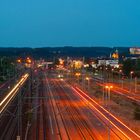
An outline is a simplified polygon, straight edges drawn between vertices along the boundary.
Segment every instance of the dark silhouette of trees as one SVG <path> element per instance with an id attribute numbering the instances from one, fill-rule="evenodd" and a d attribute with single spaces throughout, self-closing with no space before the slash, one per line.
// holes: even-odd
<path id="1" fill-rule="evenodd" d="M 132 60 L 130 59 L 128 59 L 124 61 L 123 64 L 123 68 L 122 66 L 123 72 L 126 76 L 130 76 L 130 73 L 133 69 L 134 71 L 134 64 Z"/>

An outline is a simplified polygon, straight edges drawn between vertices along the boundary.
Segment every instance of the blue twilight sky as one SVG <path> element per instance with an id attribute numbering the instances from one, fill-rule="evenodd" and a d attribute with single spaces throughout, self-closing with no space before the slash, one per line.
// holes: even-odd
<path id="1" fill-rule="evenodd" d="M 28 46 L 32 47 L 51 46 L 63 46 L 65 45 L 80 46 L 140 46 L 140 0 L 0 0 L 0 46 L 14 46 L 19 47 Z"/>

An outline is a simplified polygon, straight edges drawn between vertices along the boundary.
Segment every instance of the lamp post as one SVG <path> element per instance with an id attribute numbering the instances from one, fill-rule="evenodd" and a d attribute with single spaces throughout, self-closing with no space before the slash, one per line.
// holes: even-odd
<path id="1" fill-rule="evenodd" d="M 103 76 L 103 70 L 101 66 L 100 69 L 101 76 Z"/>
<path id="2" fill-rule="evenodd" d="M 110 95 L 111 89 L 114 87 L 111 85 L 106 85 L 105 87 L 107 90 L 107 95 L 109 103 L 110 103 Z M 110 118 L 107 119 L 109 119 L 108 132 L 108 140 L 110 140 Z M 110 117 L 110 111 L 108 107 L 109 112 L 108 110 L 109 115 Z"/>
<path id="3" fill-rule="evenodd" d="M 135 94 L 137 91 L 137 77 L 135 77 Z"/>
<path id="4" fill-rule="evenodd" d="M 123 82 L 124 84 L 124 79 L 122 77 L 122 86 L 121 86 L 123 90 L 124 85 Z"/>
<path id="5" fill-rule="evenodd" d="M 106 74 L 106 81 L 109 81 L 109 77 L 108 68 L 107 67 L 105 68 Z"/>
<path id="6" fill-rule="evenodd" d="M 76 76 L 78 80 L 78 85 L 79 83 L 79 78 L 81 74 L 82 73 L 76 73 L 75 76 Z"/>
<path id="7" fill-rule="evenodd" d="M 134 72 L 132 71 L 130 73 L 131 79 L 132 81 L 132 76 Z"/>
<path id="8" fill-rule="evenodd" d="M 111 69 L 112 73 L 112 82 L 114 82 L 114 68 Z"/>
<path id="9" fill-rule="evenodd" d="M 120 68 L 119 73 L 119 83 L 122 83 L 120 82 L 121 78 L 122 70 Z"/>
<path id="10" fill-rule="evenodd" d="M 68 70 L 67 71 L 67 80 L 69 80 L 70 72 L 72 71 Z"/>
<path id="11" fill-rule="evenodd" d="M 113 87 L 112 85 L 106 85 L 105 87 L 107 90 L 107 96 L 110 103 L 110 92 Z"/>
<path id="12" fill-rule="evenodd" d="M 86 77 L 85 80 L 87 81 L 88 85 L 88 91 L 89 89 L 89 84 L 90 80 L 89 77 Z"/>
<path id="13" fill-rule="evenodd" d="M 132 70 L 130 73 L 130 93 L 132 88 L 131 86 L 133 86 L 131 84 L 133 77 L 132 77 L 134 73 Z"/>

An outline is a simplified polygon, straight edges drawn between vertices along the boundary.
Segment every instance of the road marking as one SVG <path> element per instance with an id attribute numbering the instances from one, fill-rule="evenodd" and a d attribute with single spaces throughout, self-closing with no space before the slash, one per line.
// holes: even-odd
<path id="1" fill-rule="evenodd" d="M 52 134 L 54 134 L 53 128 L 52 125 L 52 119 L 50 115 L 49 114 L 49 118 L 51 127 Z"/>

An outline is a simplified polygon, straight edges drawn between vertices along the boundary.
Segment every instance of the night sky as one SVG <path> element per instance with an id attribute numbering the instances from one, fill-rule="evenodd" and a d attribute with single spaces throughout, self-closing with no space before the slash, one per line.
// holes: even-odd
<path id="1" fill-rule="evenodd" d="M 15 46 L 16 47 L 32 47 L 55 46 L 111 46 L 140 46 L 140 0 L 0 0 L 0 46 L 3 47 Z"/>

